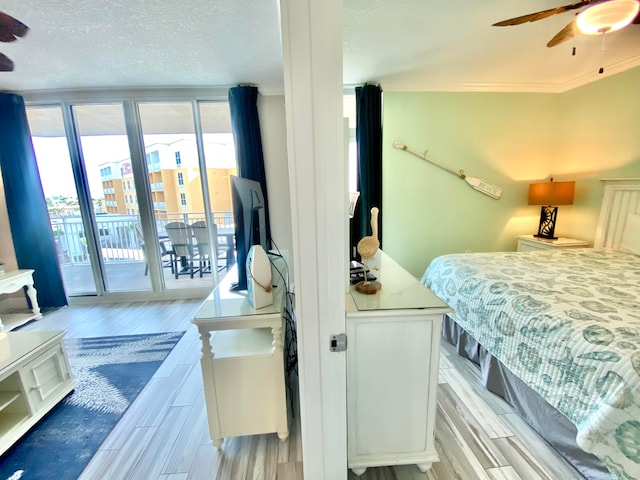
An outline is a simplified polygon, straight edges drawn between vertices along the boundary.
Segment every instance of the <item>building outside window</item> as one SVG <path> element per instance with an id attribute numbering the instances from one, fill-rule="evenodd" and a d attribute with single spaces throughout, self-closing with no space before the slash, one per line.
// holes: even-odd
<path id="1" fill-rule="evenodd" d="M 180 202 L 183 209 L 186 209 L 187 205 L 186 196 L 184 193 L 180 193 Z"/>
<path id="2" fill-rule="evenodd" d="M 179 167 L 181 166 L 181 156 L 180 151 L 176 151 L 175 154 L 176 166 Z"/>
<path id="3" fill-rule="evenodd" d="M 180 188 L 184 188 L 184 180 L 182 171 L 177 173 L 178 184 Z"/>

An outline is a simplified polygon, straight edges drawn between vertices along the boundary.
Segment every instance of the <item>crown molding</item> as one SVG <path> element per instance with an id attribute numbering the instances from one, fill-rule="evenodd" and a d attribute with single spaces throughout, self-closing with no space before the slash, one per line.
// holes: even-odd
<path id="1" fill-rule="evenodd" d="M 478 82 L 431 82 L 427 80 L 419 82 L 396 80 L 380 81 L 383 91 L 390 92 L 479 92 L 502 93 L 562 93 L 640 66 L 640 54 L 612 64 L 605 65 L 603 74 L 599 74 L 595 68 L 593 72 L 581 74 L 562 82 Z"/>

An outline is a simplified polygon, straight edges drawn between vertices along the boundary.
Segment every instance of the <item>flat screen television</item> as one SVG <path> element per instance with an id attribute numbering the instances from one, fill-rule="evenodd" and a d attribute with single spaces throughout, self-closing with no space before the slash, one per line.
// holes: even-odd
<path id="1" fill-rule="evenodd" d="M 260 183 L 256 181 L 231 175 L 232 200 L 234 215 L 234 221 L 238 282 L 232 285 L 232 290 L 247 290 L 246 258 L 252 245 L 260 244 L 267 253 L 271 249 L 270 240 L 267 236 L 267 229 L 265 211 L 265 201 Z"/>

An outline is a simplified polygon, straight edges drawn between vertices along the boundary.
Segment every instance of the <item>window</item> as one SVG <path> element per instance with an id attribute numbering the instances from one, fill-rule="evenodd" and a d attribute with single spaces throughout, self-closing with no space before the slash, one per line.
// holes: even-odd
<path id="1" fill-rule="evenodd" d="M 185 287 L 184 282 L 177 283 L 168 268 L 152 269 L 145 274 L 145 269 L 139 266 L 147 260 L 129 224 L 144 223 L 155 224 L 160 235 L 167 221 L 178 218 L 190 223 L 204 216 L 203 188 L 200 181 L 185 182 L 184 175 L 200 178 L 205 167 L 208 174 L 212 209 L 223 218 L 232 218 L 232 204 L 227 178 L 237 173 L 228 102 L 198 101 L 204 151 L 199 153 L 193 111 L 194 103 L 190 100 L 181 102 L 135 101 L 139 111 L 139 116 L 123 109 L 121 102 L 71 104 L 78 129 L 65 127 L 69 120 L 60 106 L 32 105 L 28 107 L 29 121 L 52 225 L 65 225 L 64 235 L 57 236 L 58 259 L 69 296 L 147 290 L 162 291 Z M 142 129 L 144 148 L 132 152 L 127 137 L 127 121 Z M 81 217 L 78 200 L 94 206 L 93 213 L 110 213 L 93 219 Z M 76 234 L 79 230 L 99 248 L 95 254 L 87 250 Z M 76 185 L 73 169 L 82 167 L 86 172 L 87 180 Z M 136 181 L 147 197 L 141 210 L 137 205 Z M 210 287 L 206 277 L 189 282 L 193 288 Z M 156 249 L 158 238 L 148 238 L 149 252 Z M 69 145 L 75 146 L 81 155 L 70 155 Z M 133 171 L 133 165 L 137 166 L 136 171 L 147 174 L 138 179 Z M 190 171 L 182 170 L 181 152 Z M 182 174 L 181 186 L 176 180 L 178 169 Z M 120 276 L 123 268 L 135 273 Z M 66 229 L 70 222 L 75 229 Z M 76 275 L 81 267 L 84 274 Z M 125 218 L 127 214 L 137 218 Z"/>
<path id="2" fill-rule="evenodd" d="M 184 180 L 182 171 L 177 173 L 178 184 L 180 188 L 184 188 Z"/>
<path id="3" fill-rule="evenodd" d="M 160 169 L 160 156 L 158 151 L 156 150 L 157 151 L 153 151 L 146 154 L 147 163 L 149 172 L 153 172 L 161 170 Z"/>

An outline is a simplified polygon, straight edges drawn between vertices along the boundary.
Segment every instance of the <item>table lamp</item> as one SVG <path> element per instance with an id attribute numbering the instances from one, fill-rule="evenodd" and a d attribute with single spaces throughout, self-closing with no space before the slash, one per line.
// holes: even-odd
<path id="1" fill-rule="evenodd" d="M 574 196 L 575 182 L 554 182 L 552 177 L 549 182 L 529 184 L 528 205 L 542 205 L 538 232 L 535 237 L 550 239 L 557 239 L 554 234 L 557 215 L 558 205 L 569 205 L 573 204 Z"/>

